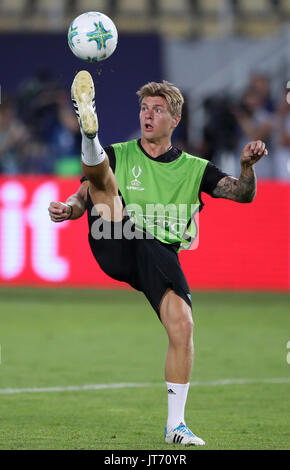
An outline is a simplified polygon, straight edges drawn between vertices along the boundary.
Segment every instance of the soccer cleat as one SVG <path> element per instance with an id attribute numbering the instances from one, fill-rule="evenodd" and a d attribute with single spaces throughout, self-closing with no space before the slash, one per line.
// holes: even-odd
<path id="1" fill-rule="evenodd" d="M 200 438 L 194 435 L 191 431 L 185 424 L 181 423 L 180 424 L 180 425 L 169 432 L 167 432 L 167 428 L 165 428 L 165 442 L 169 444 L 181 444 L 186 446 L 193 445 L 205 445 L 205 442 Z"/>
<path id="2" fill-rule="evenodd" d="M 88 138 L 93 139 L 96 135 L 98 131 L 98 120 L 96 112 L 95 102 L 94 95 L 95 97 L 94 84 L 92 78 L 88 71 L 82 71 L 78 72 L 73 81 L 71 89 L 71 96 L 73 104 L 80 126 L 85 134 Z"/>

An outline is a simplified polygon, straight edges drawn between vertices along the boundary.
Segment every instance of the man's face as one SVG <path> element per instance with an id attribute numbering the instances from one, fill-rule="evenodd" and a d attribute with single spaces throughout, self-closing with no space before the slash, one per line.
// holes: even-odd
<path id="1" fill-rule="evenodd" d="M 170 113 L 166 99 L 160 96 L 153 97 L 147 96 L 149 97 L 144 97 L 141 103 L 140 114 L 140 121 L 142 137 L 149 141 L 158 141 L 167 137 L 170 137 L 174 129 L 178 124 L 180 120 L 180 116 L 174 117 Z"/>

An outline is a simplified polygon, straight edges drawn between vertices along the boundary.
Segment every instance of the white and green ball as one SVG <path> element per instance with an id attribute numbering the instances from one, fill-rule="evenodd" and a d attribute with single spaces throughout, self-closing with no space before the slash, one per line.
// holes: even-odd
<path id="1" fill-rule="evenodd" d="M 116 48 L 118 40 L 118 34 L 116 26 L 110 18 L 104 14 L 99 12 L 86 12 L 74 19 L 69 28 L 68 33 L 68 43 L 71 50 L 75 56 L 82 60 L 89 62 L 100 62 L 110 57 Z"/>

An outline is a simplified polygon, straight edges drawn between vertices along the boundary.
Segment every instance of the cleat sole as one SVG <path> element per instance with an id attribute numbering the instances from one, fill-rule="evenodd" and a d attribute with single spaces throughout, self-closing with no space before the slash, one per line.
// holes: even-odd
<path id="1" fill-rule="evenodd" d="M 98 131 L 98 120 L 94 108 L 92 104 L 94 100 L 94 84 L 91 75 L 86 71 L 80 71 L 75 77 L 72 87 L 72 91 L 73 97 L 76 102 L 83 132 L 88 136 L 94 137 Z"/>

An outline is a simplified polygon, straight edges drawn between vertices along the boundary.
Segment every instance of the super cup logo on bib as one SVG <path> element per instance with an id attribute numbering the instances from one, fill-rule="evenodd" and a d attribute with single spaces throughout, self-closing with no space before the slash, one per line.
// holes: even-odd
<path id="1" fill-rule="evenodd" d="M 138 178 L 141 176 L 142 172 L 142 169 L 139 165 L 138 167 L 134 166 L 131 171 L 134 178 L 130 183 L 130 186 L 125 187 L 130 190 L 136 190 L 143 191 L 144 189 L 144 187 L 140 187 L 142 183 Z"/>
<path id="2" fill-rule="evenodd" d="M 140 166 L 138 166 L 138 170 L 137 171 L 136 167 L 135 165 L 132 169 L 132 173 L 134 177 L 134 180 L 131 181 L 131 185 L 136 186 L 140 186 L 141 184 L 141 183 L 138 179 L 142 172 L 142 170 Z"/>

